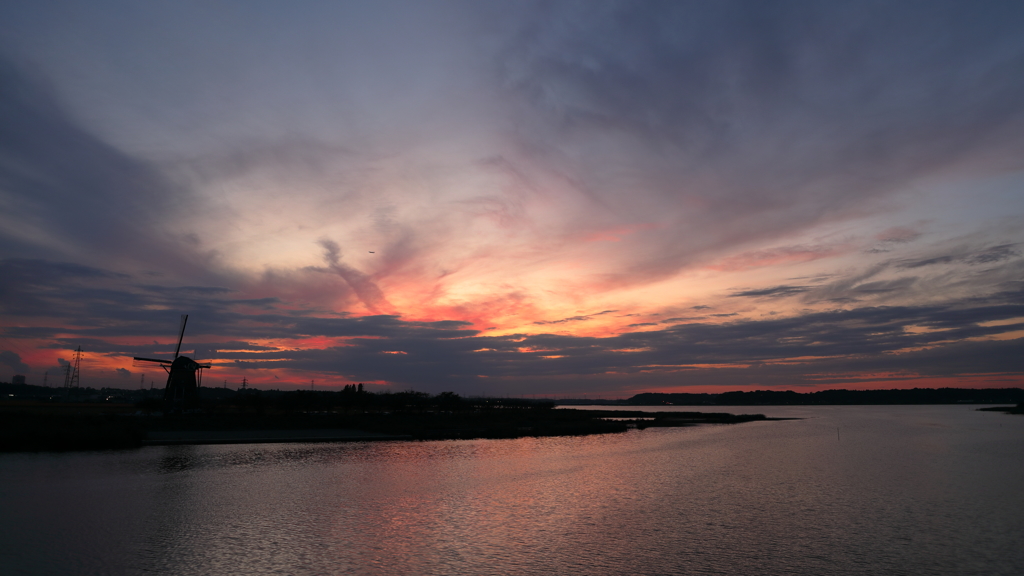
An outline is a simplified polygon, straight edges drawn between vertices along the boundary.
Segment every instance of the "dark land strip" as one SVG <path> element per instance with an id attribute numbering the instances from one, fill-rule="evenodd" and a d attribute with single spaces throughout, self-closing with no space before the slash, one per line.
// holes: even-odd
<path id="1" fill-rule="evenodd" d="M 624 432 L 632 428 L 691 426 L 701 424 L 731 424 L 770 419 L 761 414 L 739 415 L 722 413 L 579 410 L 554 409 L 554 403 L 511 399 L 464 400 L 454 395 L 430 397 L 422 394 L 416 402 L 401 403 L 390 397 L 391 404 L 367 397 L 364 406 L 343 405 L 313 409 L 270 403 L 253 406 L 209 403 L 196 412 L 167 415 L 132 404 L 104 404 L 32 401 L 0 401 L 0 451 L 44 451 L 126 449 L 149 445 L 408 440 L 428 440 L 582 435 Z"/>
<path id="2" fill-rule="evenodd" d="M 269 391 L 202 388 L 200 409 L 164 416 L 163 390 L 74 389 L 70 390 L 0 383 L 0 451 L 77 450 L 128 448 L 158 444 L 182 444 L 457 439 L 579 435 L 622 432 L 632 428 L 687 426 L 702 424 L 729 424 L 770 419 L 761 414 L 740 415 L 718 412 L 653 412 L 614 410 L 555 410 L 555 401 L 506 398 L 462 398 L 451 392 L 434 395 L 416 392 L 372 393 L 351 385 L 340 391 L 328 390 Z M 925 404 L 1006 403 L 1018 406 L 988 409 L 1021 414 L 1024 390 L 1012 388 L 983 390 L 939 389 L 864 391 L 828 391 L 809 393 L 763 391 L 708 394 L 640 394 L 626 400 L 600 402 L 604 404 L 660 406 L 677 405 L 735 406 L 746 405 Z"/>

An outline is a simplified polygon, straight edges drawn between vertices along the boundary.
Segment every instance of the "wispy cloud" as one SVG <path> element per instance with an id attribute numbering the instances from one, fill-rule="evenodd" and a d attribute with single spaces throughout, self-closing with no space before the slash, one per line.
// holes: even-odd
<path id="1" fill-rule="evenodd" d="M 593 314 L 576 316 L 550 321 L 534 321 L 533 325 L 543 325 L 560 324 L 585 321 L 600 316 L 617 312 L 619 310 L 605 310 Z"/>
<path id="2" fill-rule="evenodd" d="M 324 258 L 328 265 L 328 269 L 342 277 L 349 285 L 369 311 L 375 314 L 383 312 L 393 313 L 394 307 L 388 302 L 380 288 L 365 274 L 341 262 L 341 252 L 337 243 L 329 239 L 321 239 L 319 243 L 324 250 Z"/>
<path id="3" fill-rule="evenodd" d="M 991 264 L 1021 256 L 1016 244 L 1003 244 L 996 246 L 991 246 L 975 251 L 966 251 L 962 250 L 957 253 L 912 260 L 904 260 L 897 263 L 899 268 L 918 268 L 932 265 L 961 263 L 971 265 Z"/>
<path id="4" fill-rule="evenodd" d="M 810 287 L 806 286 L 784 285 L 760 289 L 745 290 L 732 293 L 728 296 L 735 297 L 777 298 L 791 296 L 809 291 Z"/>

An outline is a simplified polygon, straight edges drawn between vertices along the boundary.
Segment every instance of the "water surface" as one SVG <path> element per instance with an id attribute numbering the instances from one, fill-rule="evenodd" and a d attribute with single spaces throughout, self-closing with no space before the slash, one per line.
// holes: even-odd
<path id="1" fill-rule="evenodd" d="M 0 455 L 0 565 L 13 574 L 270 573 L 299 574 L 880 574 L 1024 574 L 1024 493 L 1024 417 L 975 411 L 973 406 L 803 406 L 795 407 L 702 407 L 703 411 L 753 412 L 806 419 L 647 430 L 600 436 L 503 440 L 151 447 L 131 451 Z"/>

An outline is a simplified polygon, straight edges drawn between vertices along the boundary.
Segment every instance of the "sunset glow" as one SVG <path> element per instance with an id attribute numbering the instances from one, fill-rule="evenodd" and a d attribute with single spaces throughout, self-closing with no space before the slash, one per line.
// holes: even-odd
<path id="1" fill-rule="evenodd" d="M 83 347 L 83 386 L 161 386 L 156 369 L 132 365 L 132 356 L 172 356 L 180 314 L 190 314 L 183 350 L 213 365 L 203 384 L 283 388 L 365 383 L 381 389 L 492 395 L 625 396 L 644 391 L 1024 386 L 1024 74 L 1024 15 L 1007 8 L 944 4 L 925 15 L 912 8 L 865 7 L 855 19 L 828 5 L 771 10 L 750 2 L 733 11 L 697 4 L 476 2 L 322 3 L 303 8 L 106 3 L 109 9 L 61 3 L 0 7 L 0 381 L 22 373 L 30 383 L 56 385 L 74 348 Z M 755 16 L 762 32 L 750 35 L 747 18 Z"/>

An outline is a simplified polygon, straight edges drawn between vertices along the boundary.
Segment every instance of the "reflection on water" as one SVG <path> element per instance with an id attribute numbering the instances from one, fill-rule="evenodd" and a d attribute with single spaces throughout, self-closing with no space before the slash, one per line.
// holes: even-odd
<path id="1" fill-rule="evenodd" d="M 135 451 L 0 456 L 0 547 L 4 569 L 27 574 L 91 574 L 162 572 L 178 574 L 252 573 L 325 574 L 735 574 L 1024 573 L 1023 531 L 1024 418 L 976 411 L 960 406 L 917 407 L 756 407 L 771 416 L 803 416 L 805 420 L 646 430 L 603 436 L 466 441 L 151 447 Z"/>
<path id="2" fill-rule="evenodd" d="M 195 446 L 176 446 L 160 457 L 158 467 L 160 473 L 170 473 L 183 472 L 193 468 L 197 460 Z"/>

